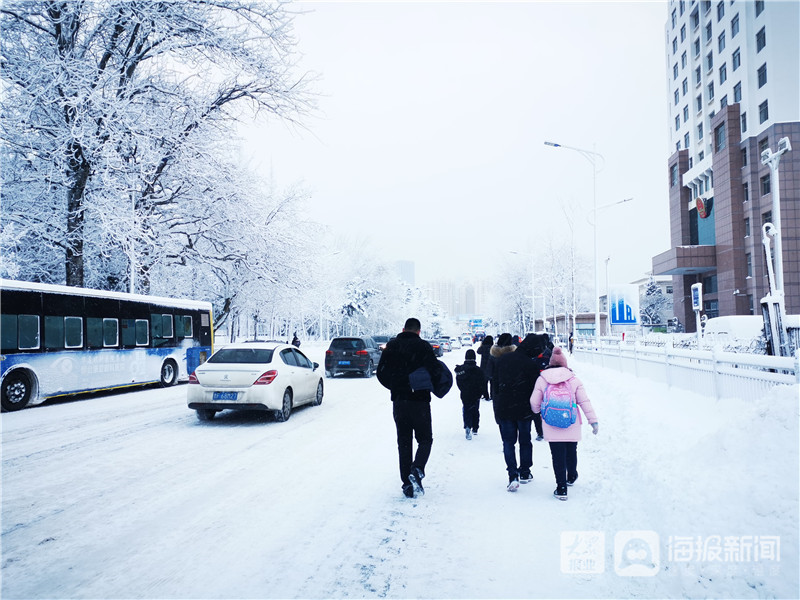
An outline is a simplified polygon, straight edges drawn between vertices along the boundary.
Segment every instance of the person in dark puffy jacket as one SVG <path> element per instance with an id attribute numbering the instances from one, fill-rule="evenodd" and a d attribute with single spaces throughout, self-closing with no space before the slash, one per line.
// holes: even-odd
<path id="1" fill-rule="evenodd" d="M 492 348 L 492 353 L 495 357 L 493 402 L 496 421 L 500 429 L 509 481 L 507 489 L 512 492 L 518 490 L 520 482 L 527 483 L 532 480 L 533 450 L 531 438 L 531 427 L 533 416 L 530 404 L 530 398 L 540 371 L 539 364 L 532 359 L 540 352 L 541 338 L 535 334 L 529 334 L 517 347 L 510 343 L 512 339 L 509 334 L 503 334 L 498 339 L 498 344 Z M 519 465 L 516 458 L 516 447 L 519 443 Z"/>
<path id="2" fill-rule="evenodd" d="M 478 433 L 480 415 L 479 412 L 480 398 L 486 394 L 486 376 L 477 364 L 475 351 L 471 349 L 466 351 L 464 364 L 456 366 L 455 370 L 456 378 L 456 383 L 459 389 L 462 402 L 463 423 L 467 440 L 471 440 L 473 435 Z"/>
<path id="3" fill-rule="evenodd" d="M 436 381 L 439 377 L 441 367 L 430 344 L 420 337 L 421 325 L 417 318 L 409 318 L 406 322 L 403 331 L 387 343 L 379 362 L 376 373 L 379 382 L 391 392 L 394 420 L 396 425 L 400 472 L 403 492 L 406 497 L 413 497 L 425 493 L 421 483 L 425 475 L 425 467 L 429 458 L 433 441 L 430 404 L 431 394 L 429 389 L 412 390 L 409 375 L 421 368 L 427 370 L 431 380 Z M 413 453 L 413 437 L 417 442 L 417 451 Z"/>
<path id="4" fill-rule="evenodd" d="M 494 359 L 491 354 L 491 350 L 494 344 L 493 337 L 489 335 L 484 338 L 484 339 L 479 347 L 478 346 L 477 354 L 481 356 L 480 363 L 480 367 L 486 377 L 488 383 L 487 392 L 483 397 L 487 400 L 491 400 L 491 384 L 493 373 Z"/>

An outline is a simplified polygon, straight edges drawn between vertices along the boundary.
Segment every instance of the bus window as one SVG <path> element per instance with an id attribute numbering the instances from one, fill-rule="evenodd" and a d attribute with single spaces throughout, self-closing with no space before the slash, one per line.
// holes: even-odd
<path id="1" fill-rule="evenodd" d="M 134 347 L 136 344 L 136 340 L 135 319 L 121 319 L 121 335 L 122 345 L 125 347 Z"/>
<path id="2" fill-rule="evenodd" d="M 166 314 L 162 314 L 162 337 L 167 338 L 173 338 L 173 320 L 172 315 Z"/>
<path id="3" fill-rule="evenodd" d="M 146 346 L 149 344 L 148 329 L 148 322 L 144 319 L 137 319 L 135 323 L 136 339 L 136 346 Z"/>
<path id="4" fill-rule="evenodd" d="M 55 316 L 44 316 L 44 334 L 45 348 L 52 349 L 60 349 L 64 347 L 64 321 L 63 317 Z"/>
<path id="5" fill-rule="evenodd" d="M 192 328 L 192 316 L 176 316 L 176 336 L 183 338 L 191 338 L 193 329 Z"/>
<path id="6" fill-rule="evenodd" d="M 64 317 L 65 345 L 66 348 L 82 348 L 83 344 L 83 336 L 82 317 Z"/>
<path id="7" fill-rule="evenodd" d="M 162 314 L 151 314 L 150 322 L 151 326 L 151 336 L 154 341 L 154 345 L 156 340 L 163 337 L 162 332 Z"/>
<path id="8" fill-rule="evenodd" d="M 0 345 L 2 351 L 13 350 L 17 349 L 18 334 L 17 321 L 17 315 L 2 314 L 0 318 L 0 328 L 1 336 Z"/>
<path id="9" fill-rule="evenodd" d="M 103 318 L 103 347 L 116 347 L 118 344 L 118 323 L 116 319 L 110 318 Z"/>
<path id="10" fill-rule="evenodd" d="M 19 342 L 19 349 L 39 349 L 40 345 L 39 320 L 39 315 L 19 315 L 18 320 Z"/>
<path id="11" fill-rule="evenodd" d="M 103 348 L 103 320 L 100 318 L 89 317 L 87 320 L 87 346 L 90 348 Z"/>

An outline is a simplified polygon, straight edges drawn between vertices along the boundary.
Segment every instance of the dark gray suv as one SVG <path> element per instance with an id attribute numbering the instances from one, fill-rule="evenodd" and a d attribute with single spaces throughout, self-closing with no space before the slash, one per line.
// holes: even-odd
<path id="1" fill-rule="evenodd" d="M 381 353 L 377 345 L 371 337 L 365 336 L 363 337 L 339 337 L 332 340 L 325 356 L 325 372 L 327 377 L 333 377 L 338 373 L 358 373 L 366 377 L 372 377 L 379 362 Z"/>

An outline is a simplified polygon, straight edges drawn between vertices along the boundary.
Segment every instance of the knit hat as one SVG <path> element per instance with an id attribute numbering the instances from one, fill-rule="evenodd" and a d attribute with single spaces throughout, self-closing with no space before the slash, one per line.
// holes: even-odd
<path id="1" fill-rule="evenodd" d="M 469 348 L 466 352 L 465 356 L 465 360 L 469 360 L 474 361 L 476 360 L 476 354 L 474 350 L 470 349 Z"/>
<path id="2" fill-rule="evenodd" d="M 560 347 L 555 347 L 552 352 L 552 354 L 549 363 L 550 367 L 567 367 L 567 360 L 565 355 Z"/>
<path id="3" fill-rule="evenodd" d="M 501 347 L 508 346 L 512 345 L 513 339 L 510 333 L 503 333 L 498 337 L 496 345 Z"/>

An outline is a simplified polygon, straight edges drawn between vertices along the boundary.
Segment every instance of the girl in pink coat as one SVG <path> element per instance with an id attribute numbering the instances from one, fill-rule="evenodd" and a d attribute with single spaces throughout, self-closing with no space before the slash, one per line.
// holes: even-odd
<path id="1" fill-rule="evenodd" d="M 598 433 L 598 420 L 582 383 L 567 366 L 567 359 L 560 347 L 555 347 L 553 351 L 547 368 L 542 370 L 536 382 L 530 401 L 533 413 L 540 413 L 544 393 L 547 385 L 567 381 L 579 409 L 576 422 L 565 428 L 553 426 L 543 422 L 544 439 L 549 442 L 557 487 L 553 495 L 560 500 L 567 500 L 567 486 L 574 484 L 578 476 L 577 469 L 577 442 L 581 440 L 582 411 L 591 427 L 594 435 Z"/>

